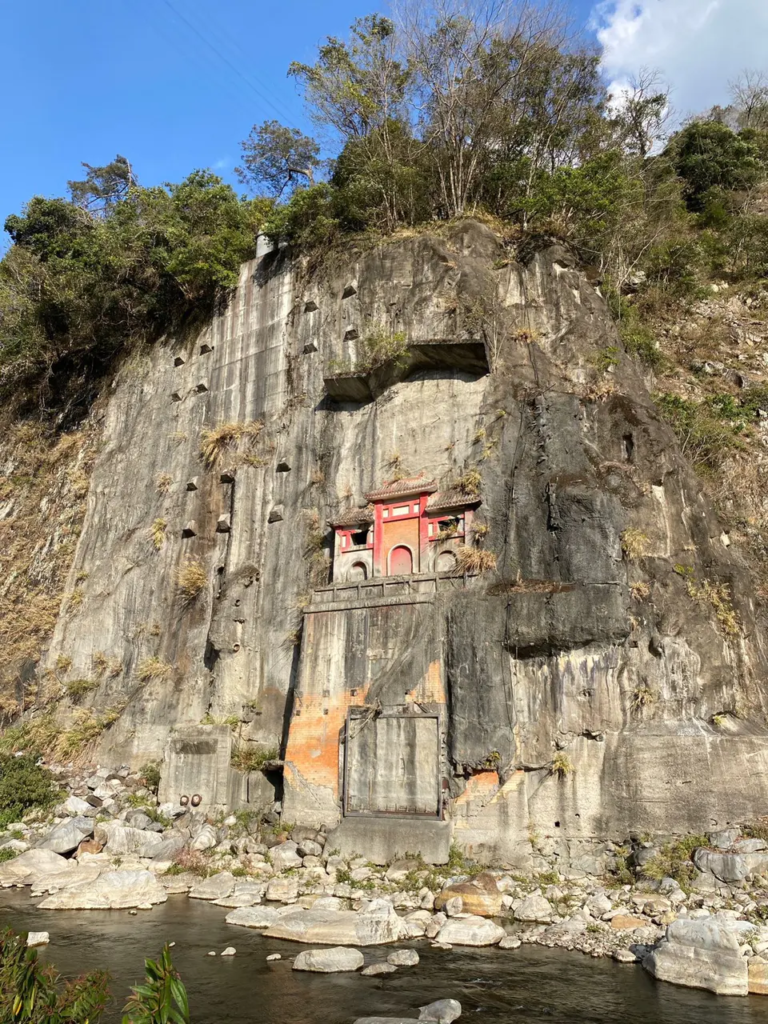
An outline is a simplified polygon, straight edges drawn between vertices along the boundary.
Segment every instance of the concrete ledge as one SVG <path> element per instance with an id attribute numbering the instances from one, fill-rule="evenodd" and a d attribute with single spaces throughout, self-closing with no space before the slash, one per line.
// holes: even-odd
<path id="1" fill-rule="evenodd" d="M 375 864 L 383 865 L 404 857 L 408 854 L 421 855 L 425 862 L 433 864 L 447 864 L 452 834 L 451 822 L 415 817 L 404 818 L 392 817 L 361 816 L 345 818 L 328 836 L 327 845 L 328 850 L 339 850 L 342 856 L 362 855 Z"/>

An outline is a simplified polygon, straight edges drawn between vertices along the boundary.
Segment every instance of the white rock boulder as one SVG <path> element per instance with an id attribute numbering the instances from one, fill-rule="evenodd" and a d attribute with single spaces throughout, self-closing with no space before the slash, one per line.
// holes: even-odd
<path id="1" fill-rule="evenodd" d="M 364 963 L 364 956 L 360 951 L 353 948 L 340 946 L 328 948 L 304 950 L 296 958 L 293 965 L 293 970 L 327 973 L 334 973 L 358 970 Z"/>
<path id="2" fill-rule="evenodd" d="M 454 945 L 479 946 L 488 946 L 497 944 L 505 935 L 504 929 L 489 919 L 477 916 L 470 916 L 465 918 L 450 918 L 440 930 L 437 936 L 437 941 Z"/>
<path id="3" fill-rule="evenodd" d="M 167 901 L 167 895 L 163 886 L 151 872 L 143 870 L 137 871 L 113 871 L 104 873 L 94 881 L 73 885 L 50 896 L 39 905 L 41 909 L 117 909 L 142 908 Z"/>

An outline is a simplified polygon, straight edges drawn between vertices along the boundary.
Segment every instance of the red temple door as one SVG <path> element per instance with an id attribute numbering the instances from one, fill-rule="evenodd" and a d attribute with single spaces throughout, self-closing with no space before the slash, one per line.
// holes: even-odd
<path id="1" fill-rule="evenodd" d="M 390 562 L 389 575 L 409 575 L 413 573 L 413 557 L 410 549 L 404 546 L 395 546 L 390 553 Z"/>

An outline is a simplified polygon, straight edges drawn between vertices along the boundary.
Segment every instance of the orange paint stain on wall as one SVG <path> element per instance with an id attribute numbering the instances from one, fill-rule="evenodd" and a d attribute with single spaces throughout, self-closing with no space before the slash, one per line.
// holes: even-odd
<path id="1" fill-rule="evenodd" d="M 345 725 L 348 707 L 365 705 L 367 688 L 359 688 L 354 696 L 347 691 L 333 697 L 310 694 L 296 696 L 296 704 L 290 726 L 285 758 L 287 762 L 291 762 L 308 783 L 330 788 L 337 798 L 339 793 L 340 743 L 342 731 Z"/>
<path id="2" fill-rule="evenodd" d="M 493 798 L 500 786 L 498 772 L 489 770 L 476 773 L 469 778 L 465 790 L 452 802 L 458 807 L 477 801 L 483 804 Z"/>

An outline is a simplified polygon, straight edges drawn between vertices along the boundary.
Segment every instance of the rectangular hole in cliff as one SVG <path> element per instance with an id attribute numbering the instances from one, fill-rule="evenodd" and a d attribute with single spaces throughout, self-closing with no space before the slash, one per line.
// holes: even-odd
<path id="1" fill-rule="evenodd" d="M 623 440 L 624 456 L 625 460 L 629 462 L 633 461 L 634 443 L 633 435 L 630 433 L 624 435 Z"/>

